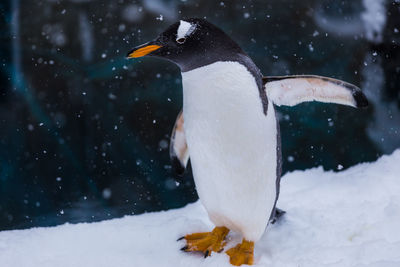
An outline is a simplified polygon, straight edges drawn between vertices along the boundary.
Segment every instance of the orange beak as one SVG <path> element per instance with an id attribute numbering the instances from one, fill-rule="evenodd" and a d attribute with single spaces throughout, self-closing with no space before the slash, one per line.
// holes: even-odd
<path id="1" fill-rule="evenodd" d="M 163 46 L 155 45 L 145 45 L 145 46 L 133 49 L 132 51 L 128 53 L 127 58 L 136 58 L 145 56 L 154 51 L 162 47 Z"/>

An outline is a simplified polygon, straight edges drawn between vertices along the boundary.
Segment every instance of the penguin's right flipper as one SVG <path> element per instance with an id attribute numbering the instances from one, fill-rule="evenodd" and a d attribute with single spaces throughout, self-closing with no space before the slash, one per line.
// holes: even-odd
<path id="1" fill-rule="evenodd" d="M 263 77 L 263 83 L 269 100 L 271 100 L 276 106 L 293 106 L 304 102 L 315 101 L 340 104 L 359 108 L 368 106 L 368 101 L 361 89 L 354 85 L 337 79 L 313 75 L 294 75 L 290 76 L 277 76 Z"/>
<path id="2" fill-rule="evenodd" d="M 170 156 L 172 168 L 177 174 L 181 176 L 184 174 L 189 158 L 189 154 L 185 135 L 183 126 L 184 122 L 183 117 L 183 111 L 181 110 L 176 119 L 171 136 L 170 141 Z"/>
<path id="3" fill-rule="evenodd" d="M 277 222 L 277 221 L 287 212 L 278 208 L 275 208 L 274 214 L 273 215 L 270 220 L 270 223 L 273 224 Z"/>

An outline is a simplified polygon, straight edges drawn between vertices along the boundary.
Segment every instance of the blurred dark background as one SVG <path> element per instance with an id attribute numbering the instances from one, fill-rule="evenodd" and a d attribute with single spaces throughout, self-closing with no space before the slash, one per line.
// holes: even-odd
<path id="1" fill-rule="evenodd" d="M 55 225 L 67 222 L 94 221 L 126 215 L 180 207 L 197 199 L 190 171 L 180 180 L 171 171 L 168 150 L 169 137 L 176 116 L 182 106 L 182 93 L 179 69 L 171 63 L 152 58 L 128 61 L 124 57 L 132 47 L 152 39 L 172 23 L 184 17 L 205 17 L 226 31 L 254 60 L 265 75 L 316 74 L 339 78 L 360 86 L 371 102 L 369 109 L 361 110 L 335 105 L 308 103 L 292 108 L 279 108 L 283 148 L 284 172 L 321 166 L 328 170 L 340 171 L 361 162 L 373 161 L 383 154 L 388 154 L 400 146 L 400 1 L 370 0 L 338 1 L 334 0 L 213 1 L 167 0 L 131 1 L 121 0 L 55 0 L 39 1 L 5 0 L 0 3 L 0 80 L 0 230 Z"/>

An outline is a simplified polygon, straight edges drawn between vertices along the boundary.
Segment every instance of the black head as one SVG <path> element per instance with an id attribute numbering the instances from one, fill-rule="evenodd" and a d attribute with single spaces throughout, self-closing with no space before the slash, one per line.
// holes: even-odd
<path id="1" fill-rule="evenodd" d="M 182 71 L 188 71 L 218 61 L 231 61 L 235 60 L 239 57 L 245 56 L 245 54 L 239 46 L 227 35 L 223 31 L 207 21 L 203 19 L 193 18 L 180 20 L 169 27 L 154 40 L 135 48 L 128 53 L 127 57 L 132 58 L 141 57 L 146 55 L 159 57 L 167 59 L 178 65 Z"/>

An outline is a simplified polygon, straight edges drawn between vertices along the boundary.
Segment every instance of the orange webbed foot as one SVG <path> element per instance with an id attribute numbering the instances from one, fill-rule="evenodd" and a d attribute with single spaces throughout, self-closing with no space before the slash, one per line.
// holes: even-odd
<path id="1" fill-rule="evenodd" d="M 185 239 L 187 243 L 181 250 L 188 252 L 198 251 L 204 253 L 205 257 L 210 256 L 212 252 L 221 252 L 226 244 L 225 239 L 228 233 L 229 233 L 229 229 L 225 227 L 215 227 L 212 232 L 208 232 L 200 233 L 189 234 L 177 240 Z"/>
<path id="2" fill-rule="evenodd" d="M 243 264 L 252 265 L 253 265 L 254 261 L 254 242 L 243 239 L 242 243 L 241 243 L 230 249 L 226 252 L 229 255 L 230 259 L 230 263 L 235 266 L 239 266 Z"/>

